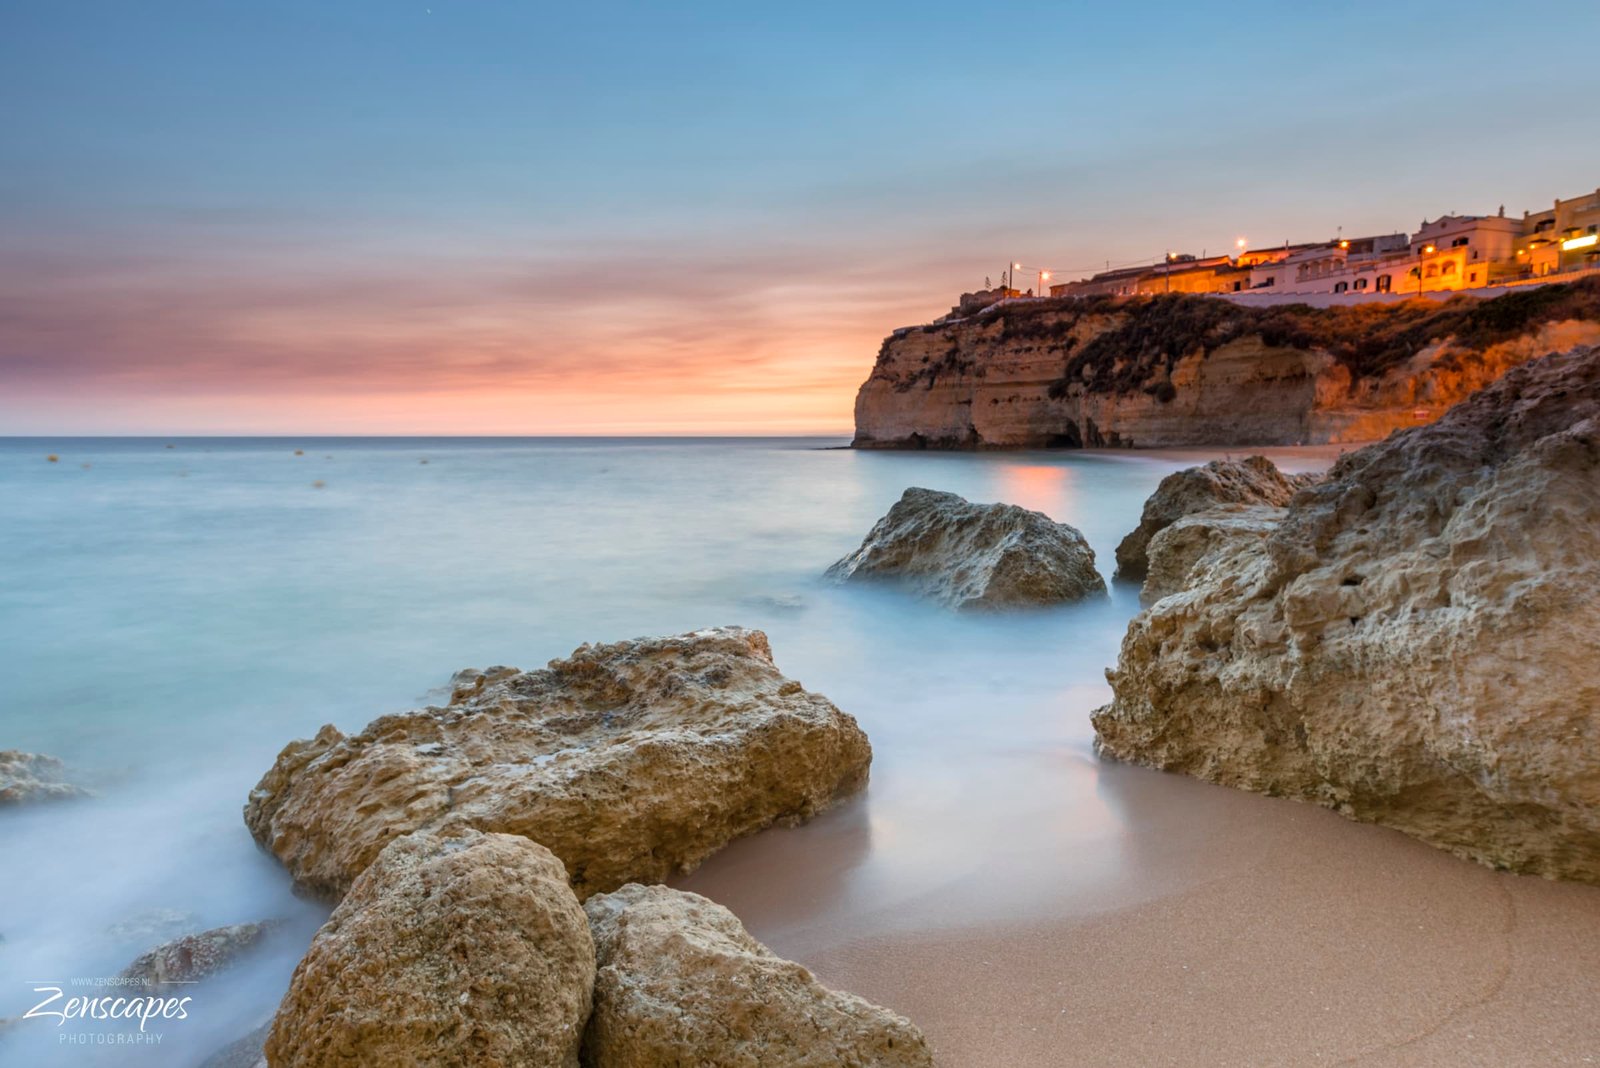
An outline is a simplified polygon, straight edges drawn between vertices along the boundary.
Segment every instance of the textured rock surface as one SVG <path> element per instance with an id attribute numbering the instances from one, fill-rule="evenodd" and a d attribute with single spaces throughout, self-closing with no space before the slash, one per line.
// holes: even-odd
<path id="1" fill-rule="evenodd" d="M 592 927 L 598 964 L 594 1009 L 584 1042 L 584 1063 L 595 1068 L 656 1068 L 667 1065 L 713 1065 L 719 1068 L 891 1068 L 932 1065 L 931 1053 L 919 1031 L 906 1019 L 860 998 L 824 988 L 802 965 L 779 958 L 750 936 L 732 912 L 698 895 L 659 886 L 628 885 L 613 893 L 591 897 L 585 907 Z"/>
<path id="2" fill-rule="evenodd" d="M 1129 578 L 1142 578 L 1147 568 L 1147 546 L 1157 533 L 1181 517 L 1219 506 L 1267 505 L 1282 506 L 1287 504 L 1296 491 L 1317 481 L 1317 475 L 1285 475 L 1266 457 L 1252 456 L 1242 460 L 1218 460 L 1167 475 L 1144 505 L 1139 525 L 1116 548 L 1117 576 Z"/>
<path id="3" fill-rule="evenodd" d="M 995 609 L 1063 603 L 1105 593 L 1105 584 L 1095 568 L 1093 551 L 1076 528 L 1052 521 L 1045 515 L 1008 504 L 974 504 L 954 494 L 911 487 L 869 533 L 860 548 L 828 569 L 827 577 L 836 581 L 895 581 L 919 594 L 957 609 Z"/>
<path id="4" fill-rule="evenodd" d="M 897 330 L 884 343 L 855 403 L 857 448 L 1230 447 L 1376 441 L 1395 430 L 1427 423 L 1511 367 L 1542 354 L 1600 342 L 1590 282 L 1563 287 L 1568 296 L 1551 300 L 1539 292 L 1517 293 L 1481 303 L 1497 306 L 1474 324 L 1424 301 L 1304 312 L 1298 322 L 1282 323 L 1289 310 L 1243 308 L 1216 297 L 1146 298 L 1142 301 L 1015 301 L 948 321 Z M 1371 347 L 1410 352 L 1401 361 L 1353 370 L 1334 353 L 1353 346 L 1359 356 Z M 1465 325 L 1479 335 L 1460 343 L 1454 335 Z M 1437 310 L 1433 323 L 1416 322 Z"/>
<path id="5" fill-rule="evenodd" d="M 1196 563 L 1183 592 L 1160 601 L 1132 621 L 1111 679 L 1115 701 L 1093 715 L 1102 753 L 1254 790 L 1311 799 L 1358 819 L 1383 822 L 1462 855 L 1515 870 L 1600 881 L 1600 518 L 1600 348 L 1546 358 L 1517 368 L 1432 426 L 1411 430 L 1342 458 L 1324 481 L 1296 496 L 1270 537 L 1227 539 Z"/>
<path id="6" fill-rule="evenodd" d="M 122 973 L 122 977 L 141 979 L 151 983 L 182 982 L 195 982 L 213 975 L 237 961 L 240 956 L 260 943 L 277 925 L 269 921 L 225 926 L 178 937 L 139 956 Z"/>
<path id="7" fill-rule="evenodd" d="M 12 750 L 0 751 L 0 806 L 54 800 L 60 800 L 91 796 L 91 791 L 66 781 L 63 763 L 55 757 Z"/>
<path id="8" fill-rule="evenodd" d="M 264 1049 L 271 1068 L 447 1066 L 576 1066 L 595 975 L 594 949 L 584 912 L 571 891 L 562 864 L 545 848 L 517 836 L 481 834 L 470 830 L 452 837 L 421 833 L 397 839 L 368 867 L 314 938 L 280 1006 Z"/>
<path id="9" fill-rule="evenodd" d="M 336 898 L 391 839 L 415 830 L 467 827 L 522 835 L 547 846 L 563 861 L 580 896 L 633 881 L 656 881 L 692 867 L 727 842 L 775 823 L 803 821 L 866 783 L 871 747 L 853 718 L 776 670 L 766 636 L 759 631 L 727 628 L 584 647 L 532 673 L 506 669 L 454 679 L 451 705 L 382 717 L 351 737 L 327 725 L 312 739 L 290 743 L 251 794 L 244 817 L 256 839 L 280 858 L 304 889 Z"/>
<path id="10" fill-rule="evenodd" d="M 1204 558 L 1232 546 L 1239 540 L 1263 540 L 1275 531 L 1284 514 L 1284 509 L 1264 506 L 1236 506 L 1206 509 L 1180 518 L 1161 529 L 1150 541 L 1148 547 L 1148 566 L 1141 592 L 1141 600 L 1148 604 L 1184 589 L 1195 566 Z"/>

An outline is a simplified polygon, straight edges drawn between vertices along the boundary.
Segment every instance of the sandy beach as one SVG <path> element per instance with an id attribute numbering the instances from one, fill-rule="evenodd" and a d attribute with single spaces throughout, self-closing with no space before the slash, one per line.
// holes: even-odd
<path id="1" fill-rule="evenodd" d="M 687 882 L 733 907 L 774 949 L 811 965 L 823 979 L 918 1019 L 947 1068 L 1029 1065 L 1519 1065 L 1600 1063 L 1600 890 L 1502 873 L 1448 855 L 1387 829 L 1354 823 L 1330 811 L 1133 768 L 1108 768 L 1119 799 L 1139 821 L 1126 842 L 1141 891 L 1120 905 L 1112 876 L 1105 894 L 1036 901 L 1015 920 L 988 914 L 966 923 L 949 914 L 968 889 L 959 885 L 914 906 L 918 914 L 947 917 L 931 929 L 863 936 L 850 922 L 808 924 L 796 917 L 826 900 L 826 877 L 791 879 L 777 865 L 802 873 L 827 870 L 829 855 L 806 856 L 813 827 L 786 833 L 786 841 L 740 843 Z M 986 873 L 1002 891 L 1010 876 L 999 866 Z M 1050 861 L 1071 868 L 1070 855 Z"/>

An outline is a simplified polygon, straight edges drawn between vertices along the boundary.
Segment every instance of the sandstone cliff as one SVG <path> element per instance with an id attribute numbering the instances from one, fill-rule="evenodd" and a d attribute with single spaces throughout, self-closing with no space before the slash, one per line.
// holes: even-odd
<path id="1" fill-rule="evenodd" d="M 1600 882 L 1600 389 L 1600 347 L 1540 359 L 1513 370 L 1433 425 L 1410 430 L 1343 457 L 1322 482 L 1298 492 L 1284 509 L 1258 508 L 1255 522 L 1216 523 L 1227 513 L 1202 512 L 1160 532 L 1151 543 L 1151 570 L 1173 555 L 1162 598 L 1131 622 L 1111 681 L 1115 700 L 1092 716 L 1101 753 L 1230 785 L 1315 801 L 1362 820 L 1385 823 L 1462 855 L 1509 869 Z M 1169 553 L 1168 540 L 1183 523 L 1211 523 L 1194 552 Z"/>
<path id="2" fill-rule="evenodd" d="M 1424 300 L 1318 309 L 1295 305 L 1248 309 L 1213 297 L 1096 298 L 1017 301 L 897 331 L 885 341 L 856 401 L 856 447 L 911 448 L 1161 447 L 1314 444 L 1376 440 L 1399 428 L 1431 422 L 1454 404 L 1527 359 L 1600 341 L 1600 278 L 1507 293 L 1491 300 L 1460 296 L 1442 304 Z"/>

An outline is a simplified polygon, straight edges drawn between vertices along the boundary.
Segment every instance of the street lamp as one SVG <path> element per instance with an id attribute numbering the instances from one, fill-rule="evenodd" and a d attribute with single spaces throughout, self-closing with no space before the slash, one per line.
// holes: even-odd
<path id="1" fill-rule="evenodd" d="M 1435 246 L 1429 243 L 1421 251 L 1423 255 L 1419 256 L 1418 275 L 1418 286 L 1419 298 L 1423 292 L 1423 283 L 1425 262 L 1422 257 L 1435 252 Z"/>

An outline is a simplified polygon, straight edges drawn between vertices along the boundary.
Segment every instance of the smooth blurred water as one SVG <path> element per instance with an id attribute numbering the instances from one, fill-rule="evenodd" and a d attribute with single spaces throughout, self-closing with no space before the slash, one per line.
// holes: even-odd
<path id="1" fill-rule="evenodd" d="M 1115 547 L 1162 476 L 1217 453 L 912 454 L 850 451 L 820 440 L 393 439 L 0 440 L 0 746 L 62 756 L 99 799 L 0 812 L 0 1018 L 33 1005 L 31 981 L 114 975 L 149 944 L 113 945 L 104 928 L 152 906 L 194 911 L 204 926 L 279 917 L 291 921 L 264 951 L 195 993 L 189 1020 L 166 1023 L 160 1049 L 62 1047 L 60 1034 L 94 1026 L 25 1019 L 0 1042 L 0 1064 L 192 1064 L 269 1016 L 324 909 L 295 900 L 277 862 L 257 851 L 239 816 L 246 794 L 285 743 L 330 722 L 352 731 L 378 715 L 434 700 L 453 671 L 467 665 L 537 666 L 581 644 L 734 623 L 767 630 L 780 668 L 858 717 L 875 746 L 874 776 L 867 794 L 797 831 L 771 831 L 728 849 L 682 883 L 742 908 L 754 934 L 781 942 L 801 929 L 847 938 L 894 924 L 957 924 L 1024 909 L 1087 907 L 1137 891 L 1139 830 L 1127 817 L 1129 790 L 1093 758 L 1087 713 L 1108 696 L 1104 681 L 1138 591 L 1118 583 L 1105 601 L 1012 616 L 960 617 L 887 591 L 828 588 L 817 579 L 912 484 L 1025 505 L 1082 529 L 1109 579 Z M 1273 452 L 1288 470 L 1326 467 L 1328 452 Z"/>

